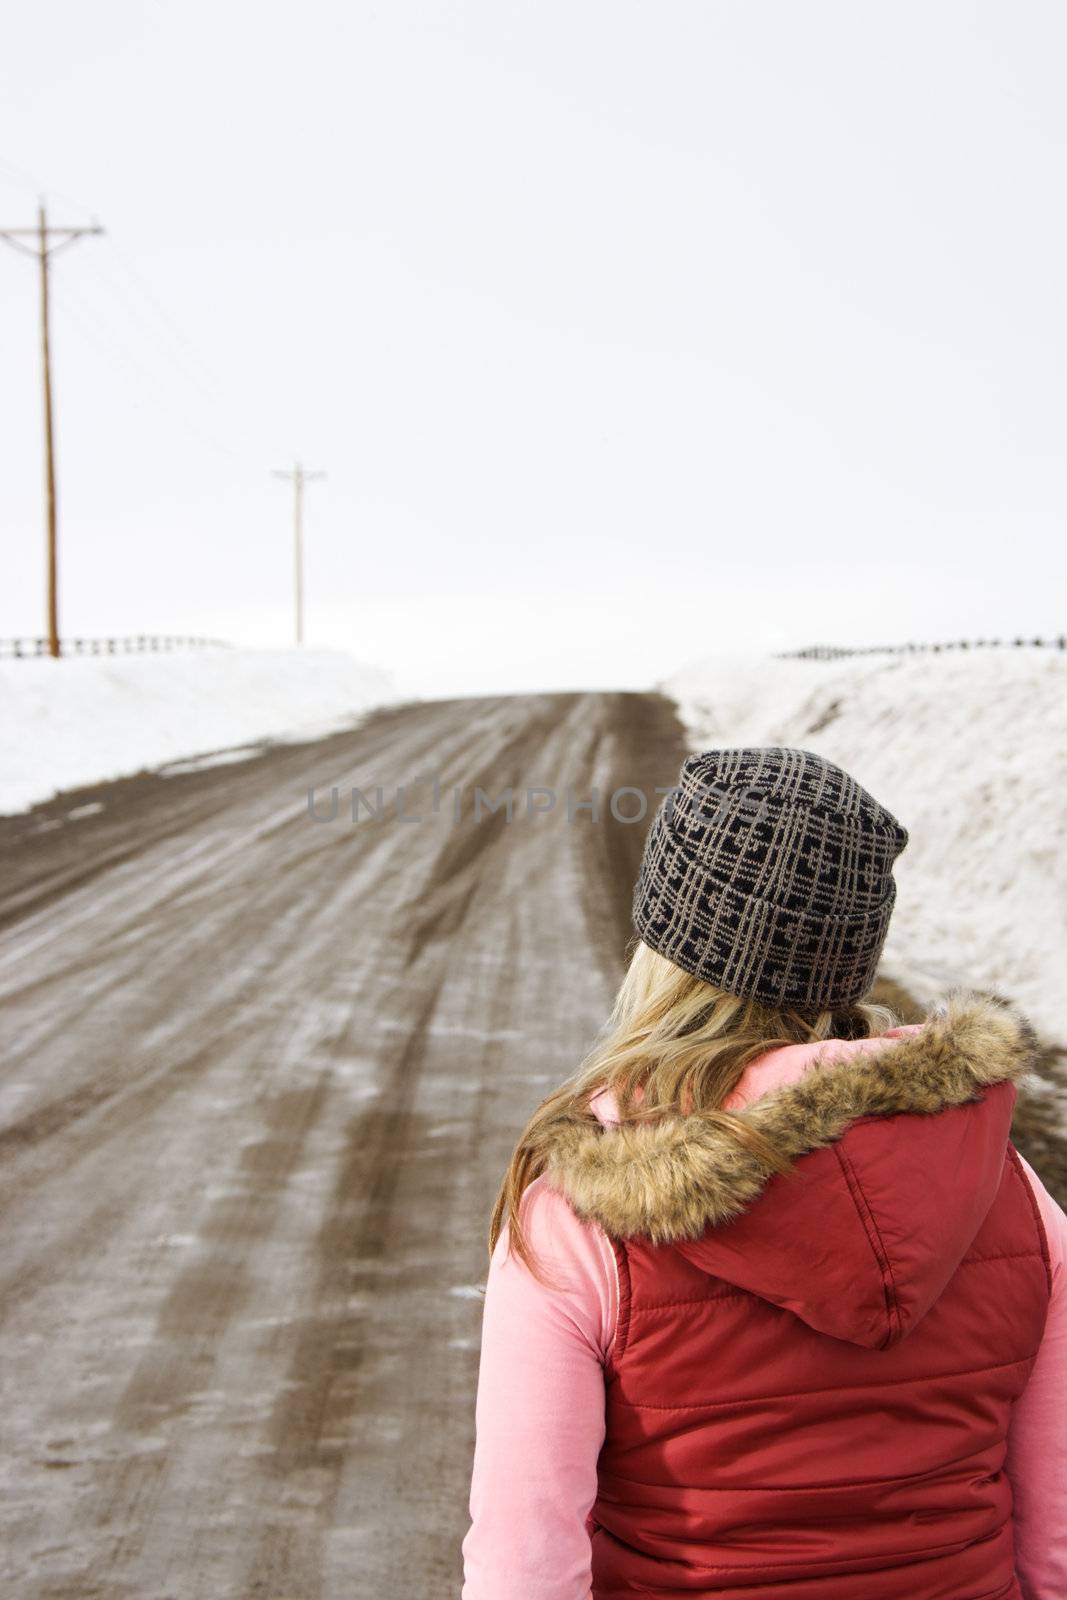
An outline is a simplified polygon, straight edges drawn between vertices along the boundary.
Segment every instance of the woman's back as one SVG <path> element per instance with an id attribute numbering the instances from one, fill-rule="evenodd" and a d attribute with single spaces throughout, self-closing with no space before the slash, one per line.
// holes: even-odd
<path id="1" fill-rule="evenodd" d="M 808 1150 L 735 1218 L 687 1239 L 681 1233 L 734 1208 L 745 1182 L 733 1145 L 694 1119 L 677 1119 L 670 1144 L 653 1124 L 578 1136 L 549 1158 L 549 1173 L 582 1215 L 603 1224 L 614 1241 L 620 1284 L 618 1326 L 606 1372 L 606 1432 L 590 1526 L 594 1593 L 708 1594 L 819 1600 L 854 1596 L 862 1574 L 864 1600 L 969 1600 L 1015 1593 L 1010 1487 L 1003 1468 L 1013 1407 L 1026 1385 L 1044 1331 L 1050 1288 L 1047 1246 L 1030 1189 L 1009 1137 L 1015 1078 L 1032 1063 L 1025 1026 L 992 1002 L 976 998 L 898 1039 L 838 1045 L 834 1062 L 752 1104 L 748 1113 L 792 1155 L 799 1138 Z M 908 1114 L 920 1096 L 926 1114 Z"/>
<path id="2" fill-rule="evenodd" d="M 1065 1600 L 1067 1579 L 1067 1221 L 1009 1141 L 1016 1083 L 1036 1069 L 1040 1046 L 1030 1022 L 1008 1002 L 958 987 L 910 1027 L 873 999 L 872 987 L 895 896 L 892 867 L 908 831 L 846 772 L 809 751 L 771 747 L 693 755 L 650 827 L 633 902 L 637 945 L 608 1026 L 581 1068 L 537 1109 L 517 1143 L 492 1218 L 463 1600 L 603 1600 L 628 1594 L 773 1600 Z"/>

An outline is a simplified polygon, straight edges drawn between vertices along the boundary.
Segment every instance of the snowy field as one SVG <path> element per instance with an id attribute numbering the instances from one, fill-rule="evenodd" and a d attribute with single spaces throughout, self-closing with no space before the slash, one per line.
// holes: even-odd
<path id="1" fill-rule="evenodd" d="M 825 662 L 736 654 L 712 656 L 684 669 L 661 687 L 679 701 L 692 748 L 778 744 L 811 749 L 842 765 L 900 818 L 911 836 L 893 871 L 899 891 L 883 957 L 883 969 L 924 1004 L 957 981 L 1000 991 L 1023 1007 L 1049 1041 L 1067 1045 L 1064 960 L 1067 938 L 1067 652 L 1025 647 L 909 656 L 868 656 Z"/>
<path id="2" fill-rule="evenodd" d="M 253 748 L 268 740 L 311 739 L 351 725 L 363 711 L 396 698 L 387 675 L 341 651 L 219 649 L 193 653 L 7 661 L 0 663 L 0 813 L 18 812 L 58 792 L 175 763 Z"/>

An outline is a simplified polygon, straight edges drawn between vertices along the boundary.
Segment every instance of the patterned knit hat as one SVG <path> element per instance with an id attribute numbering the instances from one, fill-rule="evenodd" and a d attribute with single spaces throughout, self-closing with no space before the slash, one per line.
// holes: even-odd
<path id="1" fill-rule="evenodd" d="M 687 758 L 678 783 L 657 811 L 649 832 L 633 901 L 634 927 L 644 942 L 683 969 L 735 995 L 777 1005 L 827 1009 L 863 998 L 873 981 L 896 896 L 891 864 L 909 841 L 905 827 L 840 767 L 810 751 L 786 747 L 721 749 Z"/>

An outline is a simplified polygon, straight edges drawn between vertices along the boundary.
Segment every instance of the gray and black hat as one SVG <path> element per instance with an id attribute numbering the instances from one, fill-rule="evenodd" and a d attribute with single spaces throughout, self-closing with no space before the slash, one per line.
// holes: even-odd
<path id="1" fill-rule="evenodd" d="M 909 839 L 901 823 L 840 767 L 811 751 L 786 747 L 719 749 L 687 758 L 677 786 L 658 809 L 649 832 L 633 901 L 634 928 L 645 943 L 683 969 L 736 995 L 775 1005 L 828 1009 L 862 999 L 873 982 L 896 896 L 891 866 Z"/>

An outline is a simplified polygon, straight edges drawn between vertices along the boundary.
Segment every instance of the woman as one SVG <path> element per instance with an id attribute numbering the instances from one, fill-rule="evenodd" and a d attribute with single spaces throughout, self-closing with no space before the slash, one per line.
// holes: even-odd
<path id="1" fill-rule="evenodd" d="M 599 1600 L 628 1595 L 773 1600 L 1064 1600 L 1067 1590 L 1067 1220 L 1009 1140 L 1016 1082 L 1034 1068 L 1038 1044 L 1030 1023 L 1009 1003 L 957 988 L 909 1027 L 868 997 L 896 896 L 891 866 L 909 838 L 899 821 L 840 768 L 807 750 L 728 749 L 691 757 L 651 826 L 633 902 L 637 944 L 607 1031 L 586 1063 L 537 1110 L 518 1143 L 492 1216 L 468 1531 L 463 1542 L 464 1600 Z"/>

